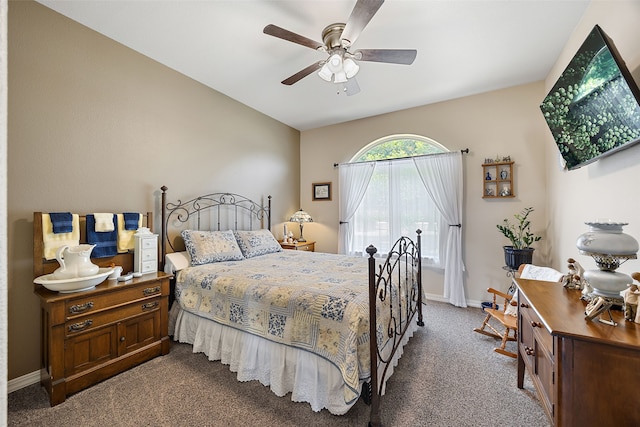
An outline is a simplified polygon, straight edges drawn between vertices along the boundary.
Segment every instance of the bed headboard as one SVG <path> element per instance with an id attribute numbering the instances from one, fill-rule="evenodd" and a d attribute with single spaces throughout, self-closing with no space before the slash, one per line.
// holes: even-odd
<path id="1" fill-rule="evenodd" d="M 237 194 L 226 192 L 212 193 L 200 196 L 184 202 L 178 199 L 175 203 L 166 201 L 168 187 L 161 186 L 162 194 L 161 200 L 162 210 L 162 227 L 161 262 L 164 266 L 164 259 L 167 253 L 167 243 L 173 253 L 183 249 L 180 235 L 170 235 L 169 230 L 176 228 L 199 230 L 250 230 L 262 228 L 271 229 L 271 196 L 267 196 L 267 205 L 264 207 L 264 202 L 258 203 L 246 197 Z"/>
<path id="2" fill-rule="evenodd" d="M 47 260 L 44 255 L 44 242 L 42 220 L 43 212 L 34 212 L 33 233 L 33 266 L 34 278 L 47 274 L 53 273 L 59 266 L 57 259 Z M 113 257 L 99 258 L 90 258 L 93 263 L 102 267 L 107 267 L 112 264 L 122 266 L 124 272 L 133 271 L 134 267 L 134 255 L 132 249 L 125 253 L 119 253 Z M 79 215 L 80 227 L 80 236 L 79 243 L 87 243 L 86 234 L 86 215 Z M 153 212 L 148 212 L 142 215 L 143 225 L 153 231 Z M 41 286 L 34 283 L 35 287 Z"/>

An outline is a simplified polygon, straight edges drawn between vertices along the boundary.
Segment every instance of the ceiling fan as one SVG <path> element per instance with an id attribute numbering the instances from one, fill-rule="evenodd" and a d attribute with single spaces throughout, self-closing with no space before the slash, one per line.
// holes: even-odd
<path id="1" fill-rule="evenodd" d="M 409 65 L 413 63 L 417 54 L 417 50 L 405 49 L 360 49 L 352 52 L 349 50 L 365 27 L 383 4 L 385 0 L 357 0 L 357 1 L 346 24 L 342 23 L 329 24 L 322 32 L 323 43 L 315 41 L 272 24 L 267 25 L 262 31 L 266 34 L 326 53 L 330 56 L 325 60 L 310 65 L 282 81 L 282 84 L 291 85 L 316 71 L 323 80 L 341 85 L 341 89 L 348 95 L 354 95 L 360 91 L 355 76 L 359 70 L 358 61 L 378 62 Z"/>

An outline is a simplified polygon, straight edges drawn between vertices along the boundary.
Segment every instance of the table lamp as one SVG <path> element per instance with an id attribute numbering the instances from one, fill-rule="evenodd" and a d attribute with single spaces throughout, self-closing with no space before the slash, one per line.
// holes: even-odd
<path id="1" fill-rule="evenodd" d="M 307 222 L 314 222 L 310 215 L 301 209 L 296 212 L 290 217 L 289 222 L 295 222 L 299 223 L 300 229 L 300 236 L 298 239 L 299 242 L 306 242 L 303 236 L 303 224 Z"/>

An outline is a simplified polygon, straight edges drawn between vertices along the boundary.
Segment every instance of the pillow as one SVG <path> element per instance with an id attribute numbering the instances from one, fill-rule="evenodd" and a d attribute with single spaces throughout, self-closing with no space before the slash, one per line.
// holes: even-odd
<path id="1" fill-rule="evenodd" d="M 504 313 L 511 316 L 516 317 L 518 316 L 517 304 L 518 296 L 518 289 L 516 289 L 513 294 L 512 299 L 508 302 Z"/>
<path id="2" fill-rule="evenodd" d="M 239 246 L 245 258 L 249 258 L 270 253 L 281 252 L 283 249 L 270 230 L 264 229 L 260 230 L 248 231 L 234 231 L 235 236 Z"/>
<path id="3" fill-rule="evenodd" d="M 172 274 L 176 272 L 185 268 L 189 267 L 191 262 L 187 251 L 183 251 L 181 252 L 176 252 L 167 254 L 165 258 L 165 265 L 164 269 L 165 273 Z"/>
<path id="4" fill-rule="evenodd" d="M 191 265 L 200 265 L 215 262 L 239 260 L 244 259 L 233 233 L 231 230 L 225 231 L 207 231 L 185 230 L 181 232 L 186 248 L 191 258 Z"/>

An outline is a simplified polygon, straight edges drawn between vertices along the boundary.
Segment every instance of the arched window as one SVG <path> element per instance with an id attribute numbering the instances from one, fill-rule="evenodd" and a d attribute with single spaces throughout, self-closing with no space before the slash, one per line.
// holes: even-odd
<path id="1" fill-rule="evenodd" d="M 384 137 L 372 142 L 359 151 L 349 162 L 358 162 L 393 159 L 446 152 L 450 151 L 446 147 L 429 138 L 416 135 L 403 134 Z"/>
<path id="2" fill-rule="evenodd" d="M 412 157 L 449 152 L 446 148 L 432 139 L 415 135 L 393 135 L 374 141 L 359 151 L 345 167 L 351 167 L 351 172 L 369 174 L 365 190 L 359 179 L 345 179 L 347 186 L 351 186 L 353 197 L 361 197 L 348 226 L 349 235 L 345 240 L 344 253 L 361 254 L 368 245 L 373 244 L 380 254 L 385 254 L 399 237 L 403 235 L 413 237 L 417 229 L 422 229 L 422 256 L 434 264 L 439 266 L 440 258 L 440 231 L 443 227 L 441 215 L 427 192 Z M 366 168 L 367 163 L 374 167 Z M 357 190 L 359 184 L 361 189 Z"/>

